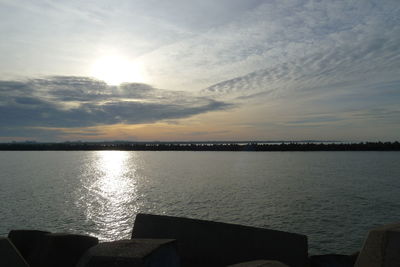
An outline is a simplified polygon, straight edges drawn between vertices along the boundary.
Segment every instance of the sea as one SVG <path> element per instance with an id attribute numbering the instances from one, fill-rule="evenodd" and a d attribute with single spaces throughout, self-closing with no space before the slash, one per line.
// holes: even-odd
<path id="1" fill-rule="evenodd" d="M 308 236 L 309 253 L 313 255 L 331 253 L 350 254 L 360 249 L 370 229 L 389 223 L 400 222 L 400 152 L 256 152 L 122 151 L 1 151 L 0 159 L 0 236 L 6 236 L 11 229 L 38 229 L 56 232 L 66 232 L 93 235 L 104 241 L 130 238 L 136 213 L 146 213 L 179 216 L 259 227 L 304 234 Z"/>

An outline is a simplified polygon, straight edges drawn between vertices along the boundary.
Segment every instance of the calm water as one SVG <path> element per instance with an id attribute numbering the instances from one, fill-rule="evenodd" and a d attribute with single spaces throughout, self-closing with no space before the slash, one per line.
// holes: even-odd
<path id="1" fill-rule="evenodd" d="M 235 223 L 301 233 L 309 236 L 310 254 L 325 253 L 351 253 L 359 249 L 369 228 L 382 224 L 400 221 L 400 152 L 178 152 L 153 152 L 87 151 L 81 152 L 0 152 L 0 235 L 6 235 L 10 229 L 29 228 L 90 234 L 105 240 L 111 240 L 130 237 L 135 213 L 142 212 L 173 215 Z"/>

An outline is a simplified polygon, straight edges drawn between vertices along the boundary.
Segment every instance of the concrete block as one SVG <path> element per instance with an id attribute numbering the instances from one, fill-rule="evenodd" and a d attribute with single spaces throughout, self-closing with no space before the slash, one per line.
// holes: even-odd
<path id="1" fill-rule="evenodd" d="M 364 243 L 363 247 L 359 255 L 355 264 L 355 267 L 400 267 L 400 223 L 396 223 L 382 226 L 369 231 L 367 238 Z"/>
<path id="2" fill-rule="evenodd" d="M 8 235 L 8 237 L 26 261 L 30 264 L 32 259 L 35 255 L 37 253 L 37 249 L 42 239 L 45 234 L 51 233 L 46 231 L 32 230 L 11 230 Z"/>
<path id="3" fill-rule="evenodd" d="M 289 266 L 278 261 L 264 260 L 254 260 L 256 261 L 252 261 L 240 263 L 228 266 L 231 267 L 289 267 Z"/>
<path id="4" fill-rule="evenodd" d="M 176 249 L 176 244 L 175 240 L 167 239 L 132 239 L 130 240 L 120 240 L 118 241 L 101 243 L 89 249 L 81 259 L 77 266 L 78 267 L 106 267 L 110 266 L 127 267 L 162 267 L 167 266 L 172 267 L 176 267 L 180 266 L 179 259 Z"/>
<path id="5" fill-rule="evenodd" d="M 356 257 L 357 256 L 351 255 L 346 255 L 332 254 L 328 254 L 326 255 L 315 255 L 310 257 L 310 267 L 353 267 L 355 263 Z"/>
<path id="6" fill-rule="evenodd" d="M 292 267 L 303 267 L 307 265 L 308 261 L 308 254 L 307 237 L 303 235 L 285 232 L 224 223 L 184 218 L 177 217 L 143 214 L 138 214 L 135 221 L 132 236 L 134 238 L 165 238 L 176 239 L 178 243 L 178 252 L 183 266 L 225 266 L 241 262 L 250 261 L 256 259 L 276 260 L 286 264 Z"/>
<path id="7" fill-rule="evenodd" d="M 0 237 L 0 266 L 9 267 L 29 267 L 29 266 L 17 249 L 8 238 L 2 237 Z"/>
<path id="8" fill-rule="evenodd" d="M 82 255 L 90 248 L 98 244 L 98 239 L 94 237 L 84 235 L 80 235 L 59 233 L 44 234 L 40 242 L 40 243 L 34 253 L 34 257 L 31 258 L 31 267 L 75 267 Z"/>

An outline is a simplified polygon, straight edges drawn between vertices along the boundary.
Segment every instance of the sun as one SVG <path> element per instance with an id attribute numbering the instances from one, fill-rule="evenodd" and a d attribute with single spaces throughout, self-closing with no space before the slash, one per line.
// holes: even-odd
<path id="1" fill-rule="evenodd" d="M 138 62 L 130 61 L 120 56 L 113 55 L 109 56 L 105 56 L 98 59 L 92 64 L 90 74 L 94 77 L 103 81 L 110 85 L 119 85 L 122 83 L 132 82 L 141 83 L 145 83 L 145 77 L 143 67 Z"/>

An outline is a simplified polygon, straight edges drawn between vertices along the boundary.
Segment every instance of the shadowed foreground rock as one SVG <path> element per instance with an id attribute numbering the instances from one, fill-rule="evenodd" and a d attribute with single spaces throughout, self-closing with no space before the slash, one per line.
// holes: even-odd
<path id="1" fill-rule="evenodd" d="M 9 238 L 0 238 L 0 267 L 103 267 L 110 266 L 119 267 L 200 266 L 264 267 L 400 267 L 400 223 L 385 225 L 370 231 L 360 253 L 355 253 L 351 255 L 340 255 L 336 254 L 318 255 L 307 257 L 307 237 L 302 235 L 284 232 L 238 225 L 168 216 L 137 214 L 131 239 L 98 244 L 97 238 L 81 235 L 53 233 L 34 230 L 12 230 L 9 234 Z"/>
<path id="2" fill-rule="evenodd" d="M 31 267 L 75 267 L 81 256 L 91 247 L 98 244 L 98 239 L 90 236 L 60 233 L 49 233 L 42 236 L 36 248 L 32 251 L 29 263 Z"/>
<path id="3" fill-rule="evenodd" d="M 106 267 L 110 266 L 127 267 L 162 267 L 166 266 L 171 267 L 179 267 L 179 258 L 176 249 L 176 244 L 175 240 L 169 239 L 132 239 L 130 240 L 122 240 L 118 241 L 101 243 L 93 247 L 87 251 L 78 264 L 77 267 Z"/>
<path id="4" fill-rule="evenodd" d="M 278 261 L 262 260 L 257 260 L 255 261 L 245 262 L 232 265 L 228 266 L 231 267 L 289 267 L 289 266 Z"/>
<path id="5" fill-rule="evenodd" d="M 84 235 L 80 235 L 57 233 L 53 233 L 44 235 L 43 241 L 42 245 L 40 249 L 39 260 L 39 266 L 44 267 L 44 266 L 53 267 L 66 267 L 75 266 L 78 262 L 82 255 L 90 248 L 98 244 L 98 239 L 94 237 Z"/>
<path id="6" fill-rule="evenodd" d="M 135 220 L 132 237 L 135 238 L 165 238 L 176 239 L 178 243 L 178 250 L 181 260 L 182 266 L 225 266 L 238 263 L 260 259 L 275 260 L 279 261 L 293 267 L 303 267 L 307 265 L 308 261 L 308 256 L 307 237 L 303 235 L 278 231 L 224 223 L 166 216 L 143 214 L 138 214 Z"/>
<path id="7" fill-rule="evenodd" d="M 8 238 L 0 237 L 0 266 L 5 267 L 29 267 L 29 266 L 16 248 L 11 242 Z"/>
<path id="8" fill-rule="evenodd" d="M 311 256 L 310 259 L 310 267 L 353 267 L 357 258 L 358 253 L 354 253 L 356 254 L 348 255 L 331 254 L 325 255 L 321 255 Z"/>
<path id="9" fill-rule="evenodd" d="M 374 229 L 370 231 L 356 262 L 355 267 L 400 267 L 400 223 L 395 224 L 390 224 L 379 227 Z"/>
<path id="10" fill-rule="evenodd" d="M 40 247 L 40 243 L 42 240 L 44 235 L 51 232 L 36 230 L 11 230 L 8 235 L 8 237 L 18 250 L 26 261 L 32 266 L 33 261 L 35 261 L 35 257 L 38 252 L 38 248 Z"/>
<path id="11" fill-rule="evenodd" d="M 81 256 L 91 247 L 98 244 L 98 239 L 94 237 L 84 235 L 80 235 L 60 233 L 52 233 L 44 231 L 34 230 L 11 230 L 8 235 L 9 238 L 21 254 L 30 267 L 75 267 Z"/>

